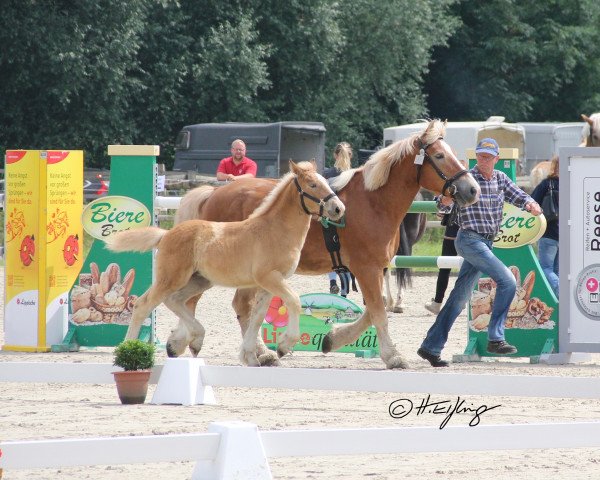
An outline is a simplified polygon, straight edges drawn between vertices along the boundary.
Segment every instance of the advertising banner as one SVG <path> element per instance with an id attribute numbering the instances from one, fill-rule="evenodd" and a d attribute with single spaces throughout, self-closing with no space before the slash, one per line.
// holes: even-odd
<path id="1" fill-rule="evenodd" d="M 600 352 L 600 148 L 565 148 L 560 151 L 560 172 L 561 176 L 560 215 L 563 219 L 560 226 L 560 298 L 565 307 L 561 312 L 561 326 L 560 335 L 561 345 L 560 352 Z"/>
<path id="2" fill-rule="evenodd" d="M 67 317 L 68 293 L 81 267 L 83 233 L 80 220 L 83 200 L 83 151 L 66 151 L 10 150 L 6 152 L 5 165 L 6 186 L 5 229 L 6 262 L 5 269 L 5 312 L 4 316 L 5 342 L 3 349 L 25 351 L 48 351 L 51 344 L 62 339 L 67 330 Z"/>
<path id="3" fill-rule="evenodd" d="M 130 321 L 135 301 L 153 284 L 153 252 L 134 252 L 114 253 L 105 248 L 105 239 L 122 231 L 154 224 L 154 207 L 156 176 L 156 157 L 159 153 L 159 146 L 110 145 L 107 152 L 111 157 L 111 171 L 108 195 L 98 198 L 86 206 L 82 215 L 83 227 L 88 235 L 95 239 L 75 284 L 70 292 L 68 332 L 61 342 L 51 346 L 53 351 L 75 351 L 81 346 L 114 346 L 123 341 Z M 154 339 L 154 311 L 144 323 L 139 335 L 142 340 Z"/>
<path id="4" fill-rule="evenodd" d="M 543 215 L 537 217 L 512 205 L 505 203 L 499 232 L 494 241 L 494 254 L 510 269 L 516 280 L 516 293 L 511 303 L 505 324 L 506 341 L 519 349 L 513 356 L 529 357 L 534 361 L 539 361 L 540 355 L 558 350 L 558 301 L 545 277 L 532 246 L 545 233 L 546 223 Z M 469 304 L 468 315 L 468 344 L 463 355 L 454 356 L 454 361 L 461 361 L 483 356 L 496 356 L 487 352 L 488 337 L 487 332 L 496 292 L 496 284 L 491 278 L 484 276 L 478 280 Z M 515 167 L 516 151 L 511 153 L 511 149 L 500 149 L 500 159 L 494 168 L 502 171 L 515 181 Z M 475 165 L 473 149 L 471 153 L 470 168 Z M 506 159 L 501 155 L 506 154 L 511 154 L 512 158 Z"/>

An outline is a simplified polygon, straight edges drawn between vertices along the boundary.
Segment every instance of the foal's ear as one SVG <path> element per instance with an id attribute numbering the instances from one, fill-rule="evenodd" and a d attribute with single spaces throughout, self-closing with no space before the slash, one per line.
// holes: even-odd
<path id="1" fill-rule="evenodd" d="M 591 125 L 593 124 L 593 122 L 589 117 L 584 114 L 581 114 L 581 118 L 586 122 Z"/>
<path id="2" fill-rule="evenodd" d="M 316 159 L 314 158 L 310 160 L 310 162 L 315 171 L 317 171 L 317 166 Z"/>
<path id="3" fill-rule="evenodd" d="M 289 161 L 289 170 L 295 174 L 297 174 L 299 173 L 299 169 L 295 162 L 291 159 Z"/>

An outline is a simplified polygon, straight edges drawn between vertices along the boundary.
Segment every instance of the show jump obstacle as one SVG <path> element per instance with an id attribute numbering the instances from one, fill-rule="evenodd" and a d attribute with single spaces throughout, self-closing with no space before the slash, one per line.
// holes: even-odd
<path id="1" fill-rule="evenodd" d="M 61 341 L 67 331 L 68 317 L 68 297 L 69 291 L 81 268 L 83 252 L 83 233 L 80 220 L 83 202 L 83 151 L 27 150 L 7 150 L 5 168 L 6 185 L 5 208 L 5 263 L 4 350 L 35 352 L 47 352 L 52 344 Z"/>
<path id="2" fill-rule="evenodd" d="M 107 251 L 103 240 L 120 231 L 155 224 L 154 207 L 156 184 L 156 158 L 159 154 L 159 146 L 125 145 L 110 145 L 107 150 L 111 160 L 111 176 L 108 195 L 87 204 L 82 217 L 83 227 L 95 240 L 70 295 L 70 313 L 68 331 L 61 343 L 52 344 L 52 351 L 73 351 L 82 346 L 114 346 L 121 342 L 125 335 L 135 300 L 152 285 L 154 258 L 152 252 L 136 253 L 116 253 Z M 146 340 L 154 340 L 154 311 L 142 328 L 140 338 Z"/>

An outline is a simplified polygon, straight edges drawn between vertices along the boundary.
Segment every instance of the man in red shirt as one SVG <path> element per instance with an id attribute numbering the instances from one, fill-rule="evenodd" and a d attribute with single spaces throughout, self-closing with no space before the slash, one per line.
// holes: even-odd
<path id="1" fill-rule="evenodd" d="M 255 177 L 257 172 L 257 166 L 255 162 L 249 158 L 245 157 L 246 149 L 245 143 L 239 139 L 232 141 L 231 150 L 232 157 L 227 157 L 221 160 L 217 169 L 217 180 L 226 181 L 231 181 L 243 178 L 248 178 Z"/>

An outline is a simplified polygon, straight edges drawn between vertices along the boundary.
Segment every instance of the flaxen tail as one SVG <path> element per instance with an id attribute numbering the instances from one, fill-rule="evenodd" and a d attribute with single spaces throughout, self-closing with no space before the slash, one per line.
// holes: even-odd
<path id="1" fill-rule="evenodd" d="M 106 240 L 106 245 L 109 250 L 117 252 L 133 251 L 138 252 L 145 252 L 157 247 L 162 238 L 168 231 L 155 227 L 146 227 L 144 228 L 130 230 L 115 234 Z"/>
<path id="2" fill-rule="evenodd" d="M 179 224 L 186 220 L 199 219 L 202 208 L 207 199 L 212 195 L 216 187 L 208 185 L 204 185 L 189 191 L 182 199 L 175 216 L 174 224 Z"/>

